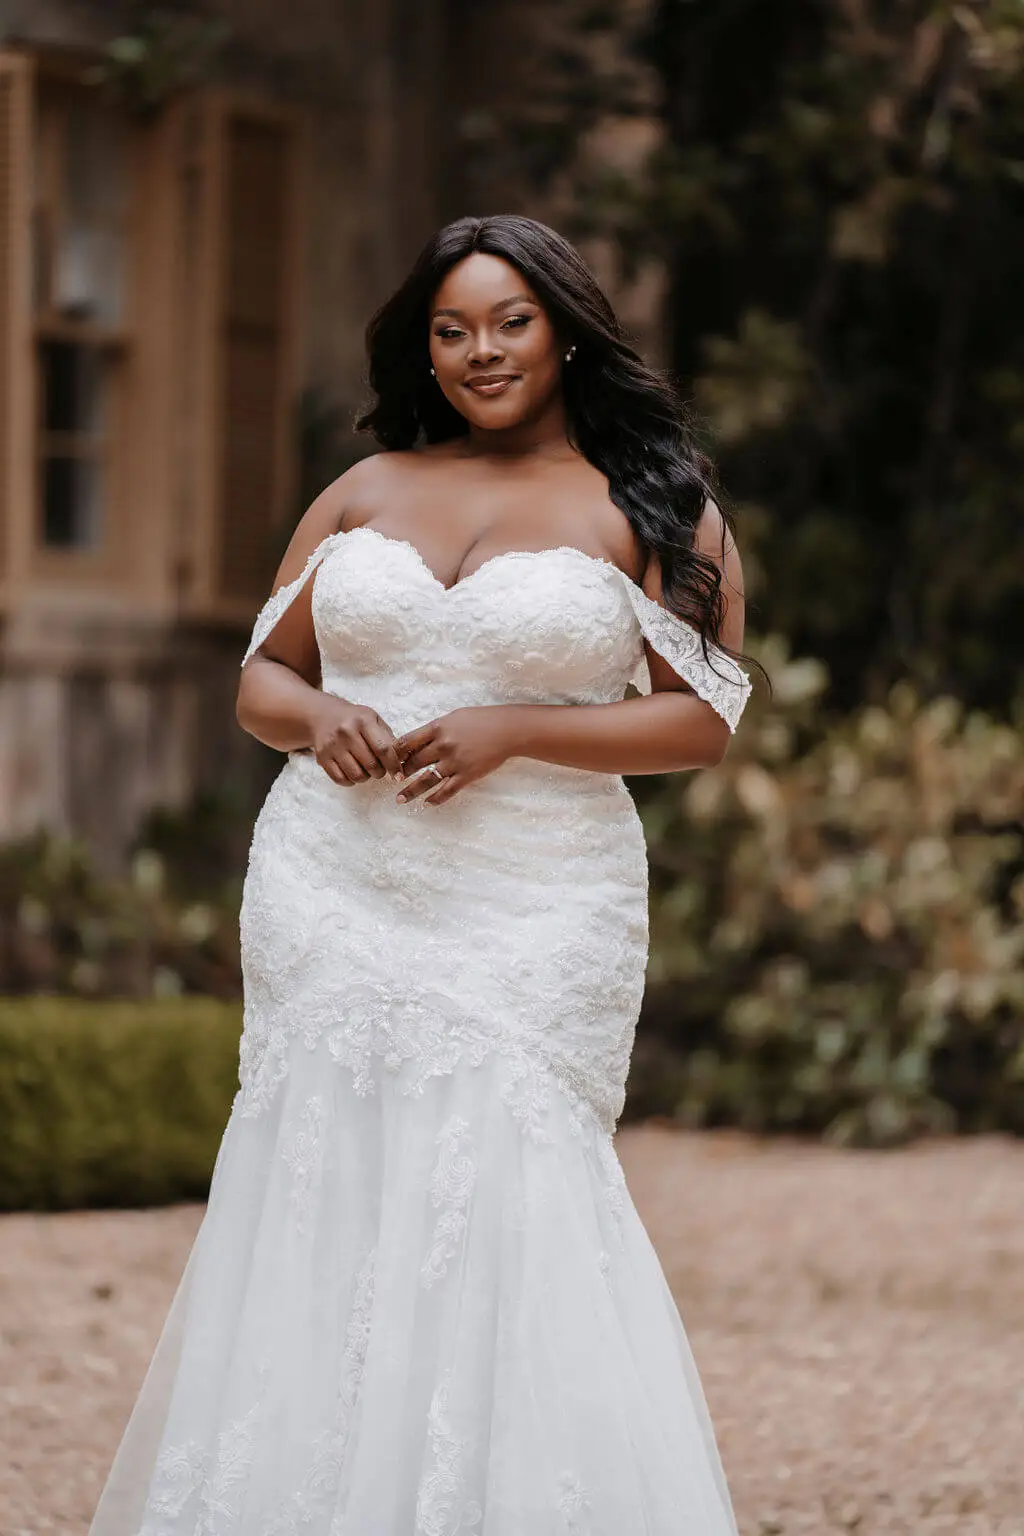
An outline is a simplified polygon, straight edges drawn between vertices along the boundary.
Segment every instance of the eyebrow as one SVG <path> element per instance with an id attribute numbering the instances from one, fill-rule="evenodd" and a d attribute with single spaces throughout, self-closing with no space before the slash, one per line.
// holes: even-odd
<path id="1" fill-rule="evenodd" d="M 522 303 L 537 304 L 537 300 L 526 294 L 518 294 L 494 304 L 491 308 L 491 313 L 495 313 Z M 465 319 L 464 312 L 455 308 L 439 308 L 433 311 L 432 318 L 444 316 L 460 319 Z"/>

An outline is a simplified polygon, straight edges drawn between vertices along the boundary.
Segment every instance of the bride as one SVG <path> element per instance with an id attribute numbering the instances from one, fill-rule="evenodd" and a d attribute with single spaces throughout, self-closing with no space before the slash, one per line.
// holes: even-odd
<path id="1" fill-rule="evenodd" d="M 621 776 L 701 768 L 720 761 L 750 690 L 737 656 L 744 628 L 740 558 L 674 394 L 625 344 L 610 306 L 574 248 L 547 227 L 523 217 L 466 218 L 441 230 L 367 332 L 374 403 L 360 422 L 385 450 L 357 464 L 316 498 L 296 529 L 244 660 L 236 712 L 246 731 L 288 755 L 255 824 L 241 914 L 245 1007 L 238 1092 L 217 1158 L 207 1210 L 91 1527 L 91 1536 L 726 1536 L 737 1531 L 712 1427 L 680 1316 L 613 1149 L 647 957 L 647 863 L 641 824 Z"/>

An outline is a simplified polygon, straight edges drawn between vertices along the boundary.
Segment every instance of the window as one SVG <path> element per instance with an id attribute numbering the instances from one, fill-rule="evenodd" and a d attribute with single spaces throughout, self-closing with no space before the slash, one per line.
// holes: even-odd
<path id="1" fill-rule="evenodd" d="M 127 125 L 96 91 L 76 82 L 43 79 L 39 82 L 33 167 L 33 275 L 37 373 L 37 541 L 48 549 L 95 551 L 110 541 L 117 484 L 118 423 L 125 372 L 129 236 L 130 148 Z"/>
<path id="2" fill-rule="evenodd" d="M 299 370 L 303 163 L 308 152 L 301 119 L 287 106 L 210 85 L 178 94 L 144 120 L 118 110 L 100 89 L 82 82 L 90 59 L 61 50 L 0 50 L 0 613 L 76 591 L 89 608 L 98 592 L 115 596 L 120 608 L 243 627 L 264 595 L 294 517 L 295 407 Z"/>

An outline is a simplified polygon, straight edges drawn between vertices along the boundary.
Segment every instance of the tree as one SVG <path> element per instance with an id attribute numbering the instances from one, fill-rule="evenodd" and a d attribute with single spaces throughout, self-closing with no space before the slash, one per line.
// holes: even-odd
<path id="1" fill-rule="evenodd" d="M 562 0 L 557 39 L 518 118 L 534 186 L 557 189 L 577 232 L 608 234 L 629 264 L 654 255 L 667 266 L 671 362 L 713 429 L 725 484 L 739 505 L 753 576 L 752 622 L 827 660 L 837 707 L 882 693 L 895 677 L 908 677 L 927 694 L 947 690 L 985 707 L 1006 708 L 1024 684 L 1024 156 L 1024 9 L 1014 0 L 954 5 L 915 0 L 658 0 L 649 7 L 608 7 Z M 640 170 L 617 171 L 593 152 L 612 123 L 624 124 L 646 113 L 658 128 Z"/>

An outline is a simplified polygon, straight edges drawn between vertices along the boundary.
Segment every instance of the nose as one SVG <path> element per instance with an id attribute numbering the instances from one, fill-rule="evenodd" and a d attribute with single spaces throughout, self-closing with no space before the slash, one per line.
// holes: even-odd
<path id="1" fill-rule="evenodd" d="M 470 364 L 485 364 L 492 363 L 503 356 L 503 351 L 493 333 L 479 333 L 474 337 L 469 356 Z"/>

